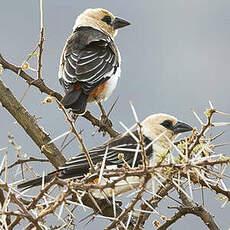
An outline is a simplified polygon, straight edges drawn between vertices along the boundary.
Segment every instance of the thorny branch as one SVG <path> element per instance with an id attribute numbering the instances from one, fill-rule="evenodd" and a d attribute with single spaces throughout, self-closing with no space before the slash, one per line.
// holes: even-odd
<path id="1" fill-rule="evenodd" d="M 91 158 L 89 154 L 87 149 L 84 144 L 81 136 L 77 131 L 74 125 L 74 121 L 70 119 L 66 111 L 61 103 L 57 100 L 56 101 L 63 112 L 65 116 L 66 119 L 70 125 L 71 129 L 71 131 L 76 137 L 78 141 L 81 146 L 82 151 L 85 155 L 87 159 L 92 173 L 96 172 L 95 171 L 95 169 Z"/>
<path id="2" fill-rule="evenodd" d="M 178 207 L 168 207 L 172 209 L 173 208 L 179 210 L 171 218 L 167 219 L 165 223 L 160 226 L 157 230 L 164 230 L 168 229 L 168 227 L 175 223 L 178 220 L 184 216 L 188 214 L 192 214 L 197 216 L 201 218 L 206 226 L 211 230 L 218 230 L 220 229 L 214 221 L 214 219 L 212 215 L 203 207 L 197 203 L 195 202 L 193 203 L 190 201 L 188 199 L 182 192 L 178 191 L 179 195 L 180 198 L 183 204 L 184 205 L 182 205 Z"/>
<path id="3" fill-rule="evenodd" d="M 219 112 L 210 104 L 210 108 L 206 113 L 207 120 L 205 124 L 201 123 L 202 127 L 199 133 L 194 130 L 191 136 L 177 143 L 177 148 L 181 151 L 179 156 L 175 154 L 173 163 L 169 158 L 164 156 L 159 163 L 153 166 L 149 166 L 146 155 L 141 126 L 137 118 L 134 108 L 133 109 L 134 114 L 139 130 L 139 143 L 141 147 L 141 153 L 143 157 L 143 164 L 135 168 L 123 167 L 116 169 L 103 169 L 102 177 L 107 181 L 103 184 L 95 184 L 90 181 L 92 174 L 98 176 L 98 170 L 96 170 L 80 135 L 76 130 L 74 124 L 60 103 L 62 96 L 57 92 L 47 87 L 42 78 L 42 58 L 44 34 L 42 4 L 42 0 L 40 0 L 41 26 L 40 35 L 40 39 L 33 53 L 38 49 L 37 80 L 25 72 L 22 67 L 15 66 L 4 59 L 0 53 L 0 65 L 5 69 L 11 70 L 26 81 L 30 87 L 32 84 L 42 92 L 56 98 L 59 105 L 63 111 L 67 120 L 70 125 L 71 131 L 77 138 L 87 158 L 92 171 L 81 180 L 69 180 L 65 181 L 55 178 L 41 189 L 39 193 L 33 197 L 29 202 L 23 198 L 29 199 L 25 194 L 17 190 L 13 184 L 0 182 L 0 199 L 1 209 L 0 213 L 1 217 L 7 216 L 0 219 L 1 224 L 7 229 L 13 229 L 21 222 L 27 220 L 25 229 L 27 230 L 35 228 L 41 230 L 47 228 L 44 225 L 49 215 L 52 214 L 57 217 L 57 221 L 61 221 L 60 229 L 74 223 L 75 217 L 73 213 L 69 210 L 69 206 L 78 206 L 85 209 L 85 198 L 93 200 L 94 205 L 93 209 L 100 212 L 103 216 L 112 222 L 107 226 L 107 230 L 115 228 L 120 229 L 138 230 L 142 228 L 150 216 L 161 215 L 156 210 L 162 200 L 168 197 L 182 205 L 173 208 L 179 210 L 170 218 L 162 218 L 165 222 L 158 227 L 158 230 L 166 229 L 187 214 L 192 214 L 200 217 L 206 226 L 212 230 L 218 230 L 219 228 L 215 222 L 213 216 L 202 206 L 195 201 L 192 194 L 194 186 L 205 187 L 223 196 L 227 202 L 230 200 L 230 192 L 226 187 L 224 181 L 225 177 L 223 168 L 228 166 L 230 162 L 230 158 L 215 153 L 211 144 L 212 138 L 207 137 L 206 133 L 210 128 L 216 126 L 212 122 L 213 115 Z M 14 96 L 12 92 L 0 80 L 0 101 L 2 104 L 24 129 L 47 157 L 56 168 L 65 162 L 65 158 L 42 128 L 38 126 L 36 121 Z M 105 199 L 100 200 L 92 196 L 92 191 L 98 190 L 104 195 L 107 188 L 114 192 L 116 186 L 120 181 L 125 181 L 132 176 L 138 177 L 144 179 L 140 185 L 140 188 L 135 190 L 130 196 L 127 206 L 122 210 L 121 208 L 116 212 L 118 202 L 115 197 L 105 197 Z M 117 137 L 119 133 L 95 117 L 88 111 L 82 116 L 86 119 L 94 126 L 98 126 L 102 130 L 106 131 L 111 137 Z M 45 161 L 42 159 L 38 159 L 30 157 L 29 159 L 20 159 L 8 166 L 0 169 L 0 174 L 13 168 L 17 165 L 33 161 Z M 148 182 L 151 178 L 159 184 L 151 191 L 148 186 Z M 179 193 L 180 202 L 170 196 L 175 189 Z M 151 195 L 150 199 L 146 199 L 144 195 Z M 111 204 L 108 211 L 104 206 Z"/>
<path id="4" fill-rule="evenodd" d="M 208 128 L 205 124 L 201 129 L 202 137 L 197 143 L 197 133 L 193 138 L 189 137 L 191 143 L 185 147 L 190 150 L 196 141 L 196 144 L 186 162 L 180 156 L 174 162 L 162 161 L 154 166 L 147 166 L 141 165 L 135 168 L 130 168 L 124 167 L 117 169 L 104 169 L 102 177 L 108 179 L 108 183 L 100 184 L 89 183 L 90 174 L 81 181 L 63 181 L 57 178 L 43 188 L 40 192 L 25 209 L 30 210 L 35 210 L 42 205 L 41 200 L 47 200 L 46 196 L 52 197 L 50 192 L 55 185 L 61 186 L 65 196 L 59 196 L 50 200 L 48 205 L 42 213 L 38 214 L 36 219 L 29 219 L 23 211 L 20 219 L 18 216 L 10 224 L 15 226 L 22 219 L 26 219 L 31 223 L 26 227 L 29 229 L 35 225 L 35 221 L 43 221 L 49 214 L 54 213 L 57 208 L 72 201 L 83 207 L 83 202 L 82 192 L 90 193 L 94 190 L 99 190 L 102 192 L 109 188 L 113 189 L 119 181 L 127 181 L 128 177 L 133 176 L 144 177 L 145 179 L 141 187 L 136 196 L 123 211 L 120 211 L 117 216 L 111 218 L 111 213 L 107 218 L 112 222 L 106 229 L 111 229 L 117 226 L 120 229 L 126 229 L 127 224 L 129 229 L 142 229 L 148 218 L 156 213 L 156 209 L 161 201 L 170 194 L 175 186 L 175 182 L 180 182 L 176 185 L 182 190 L 179 190 L 183 205 L 177 208 L 178 210 L 172 218 L 164 218 L 165 223 L 158 227 L 158 229 L 167 229 L 167 227 L 174 223 L 180 218 L 187 214 L 193 214 L 199 216 L 210 229 L 214 230 L 218 229 L 212 216 L 204 208 L 194 201 L 190 202 L 185 205 L 186 191 L 179 183 L 186 183 L 191 186 L 191 182 L 195 185 L 206 187 L 220 194 L 229 199 L 230 195 L 229 191 L 221 187 L 218 183 L 210 182 L 210 178 L 216 177 L 216 181 L 223 180 L 223 174 L 221 170 L 219 175 L 217 170 L 212 170 L 214 166 L 221 166 L 229 164 L 230 158 L 216 154 L 209 149 L 210 144 L 205 136 L 204 130 Z M 158 187 L 155 193 L 150 191 L 147 184 L 152 175 L 161 180 L 161 186 Z M 176 144 L 183 153 L 187 152 L 183 148 L 184 139 Z M 98 199 L 94 199 L 95 205 L 102 209 L 105 202 L 101 203 Z M 141 201 L 140 208 L 137 215 L 133 215 L 140 200 Z M 150 199 L 146 200 L 143 198 L 143 194 L 152 194 Z M 70 198 L 71 194 L 76 197 L 74 200 Z M 1 185 L 0 189 L 5 189 L 5 185 Z M 9 216 L 10 210 L 5 214 Z M 158 178 L 161 174 L 162 178 Z M 116 177 L 116 179 L 110 179 Z"/>
<path id="5" fill-rule="evenodd" d="M 61 94 L 58 93 L 51 89 L 46 86 L 43 80 L 41 80 L 37 79 L 37 80 L 33 78 L 28 74 L 24 71 L 22 70 L 21 66 L 16 66 L 12 64 L 5 60 L 1 54 L 0 52 L 0 64 L 2 65 L 3 69 L 7 69 L 12 71 L 16 74 L 23 78 L 29 85 L 32 85 L 39 89 L 42 93 L 46 93 L 47 94 L 55 97 L 59 100 L 63 99 L 62 98 Z"/>
<path id="6" fill-rule="evenodd" d="M 106 228 L 105 229 L 105 230 L 109 230 L 115 228 L 117 224 L 121 221 L 127 216 L 130 211 L 132 211 L 137 202 L 140 200 L 143 195 L 147 183 L 150 178 L 149 174 L 148 176 L 147 174 L 144 179 L 144 181 L 142 185 L 142 188 L 140 190 L 137 195 L 128 206 L 126 209 L 124 209 L 122 213 L 118 216 L 116 220 L 115 220 Z"/>
<path id="7" fill-rule="evenodd" d="M 185 206 L 175 207 L 175 209 L 178 209 L 178 212 L 177 212 L 163 224 L 156 230 L 165 230 L 173 224 L 178 220 L 184 216 L 188 214 L 192 214 L 197 216 L 200 217 L 210 230 L 218 230 L 220 229 L 216 224 L 213 219 L 213 218 L 208 211 L 201 206 L 197 204 L 195 205 L 189 206 Z"/>
<path id="8" fill-rule="evenodd" d="M 182 205 L 177 208 L 178 210 L 172 218 L 164 218 L 165 223 L 161 224 L 157 229 L 165 229 L 187 214 L 193 214 L 200 217 L 211 230 L 215 230 L 219 229 L 210 213 L 196 202 L 187 200 L 186 191 L 182 185 L 187 183 L 189 187 L 197 185 L 205 187 L 223 195 L 226 199 L 230 200 L 230 193 L 223 185 L 223 181 L 224 173 L 222 169 L 218 174 L 217 166 L 224 168 L 223 166 L 229 164 L 230 158 L 215 153 L 210 149 L 212 145 L 207 141 L 211 138 L 206 138 L 205 130 L 214 125 L 210 121 L 209 125 L 203 125 L 200 132 L 197 134 L 192 133 L 193 137 L 186 138 L 176 144 L 182 154 L 193 146 L 191 153 L 186 162 L 179 154 L 177 159 L 172 162 L 165 160 L 153 166 L 147 166 L 141 165 L 135 168 L 130 168 L 124 167 L 116 169 L 103 169 L 103 178 L 108 179 L 108 183 L 100 184 L 89 183 L 90 174 L 80 181 L 64 181 L 57 178 L 43 188 L 40 192 L 26 207 L 27 210 L 37 210 L 38 207 L 45 206 L 40 202 L 46 199 L 46 208 L 38 215 L 36 219 L 32 219 L 23 212 L 20 219 L 17 215 L 10 225 L 16 226 L 18 222 L 25 218 L 30 222 L 26 229 L 31 229 L 35 224 L 36 221 L 43 221 L 49 214 L 54 213 L 57 208 L 61 209 L 64 201 L 64 207 L 68 202 L 73 202 L 79 206 L 84 208 L 82 192 L 91 194 L 95 190 L 99 190 L 102 192 L 109 188 L 113 189 L 121 181 L 127 181 L 127 177 L 135 176 L 145 178 L 140 190 L 137 189 L 137 194 L 129 204 L 123 211 L 119 211 L 116 216 L 112 217 L 112 214 L 101 212 L 112 222 L 106 229 L 110 229 L 117 227 L 120 229 L 133 229 L 137 230 L 142 228 L 147 220 L 152 215 L 156 215 L 156 209 L 161 201 L 168 197 L 175 187 L 179 191 L 182 201 Z M 160 180 L 161 185 L 157 187 L 156 192 L 149 190 L 147 183 L 153 175 Z M 64 192 L 65 196 L 59 196 L 53 199 L 50 191 L 56 185 L 60 186 Z M 94 203 L 100 210 L 104 210 L 103 207 L 107 202 L 102 202 L 98 199 L 94 199 Z M 147 200 L 143 198 L 143 194 L 151 194 L 151 198 Z M 188 146 L 183 144 L 188 138 L 190 141 Z M 6 185 L 2 184 L 0 188 L 6 191 Z M 70 119 L 65 112 L 66 120 Z M 134 210 L 139 210 L 137 216 Z M 4 212 L 9 216 L 10 211 Z M 47 195 L 51 200 L 47 202 Z M 140 209 L 137 209 L 138 204 L 140 205 Z M 221 186 L 218 182 L 222 180 Z M 206 118 L 211 120 L 211 116 Z M 70 198 L 71 195 L 76 198 Z M 199 141 L 196 140 L 199 136 Z M 98 175 L 98 170 L 95 174 Z M 216 178 L 216 183 L 213 179 Z M 25 195 L 21 194 L 22 198 Z M 110 179 L 115 177 L 117 179 Z"/>
<path id="9" fill-rule="evenodd" d="M 163 184 L 165 186 L 161 186 L 153 197 L 148 200 L 147 199 L 147 203 L 145 202 L 142 203 L 140 207 L 141 207 L 141 210 L 151 211 L 153 207 L 155 209 L 158 205 L 161 200 L 165 198 L 164 197 L 168 195 L 169 191 L 173 188 L 173 186 L 170 182 L 170 180 L 166 180 Z M 148 213 L 140 212 L 135 226 L 134 230 L 138 230 L 140 226 L 144 226 L 145 222 L 149 217 L 151 214 L 152 213 Z M 150 206 L 146 205 L 149 204 L 150 204 Z M 152 208 L 149 207 L 151 206 Z"/>
<path id="10" fill-rule="evenodd" d="M 10 165 L 9 164 L 8 169 L 10 169 L 20 164 L 22 164 L 30 162 L 48 162 L 50 161 L 46 159 L 42 159 L 31 157 L 27 158 L 29 159 L 19 159 Z M 5 170 L 5 168 L 3 168 L 0 173 L 0 176 Z"/>
<path id="11" fill-rule="evenodd" d="M 192 144 L 188 150 L 188 155 L 189 157 L 191 153 L 195 146 L 197 146 L 199 144 L 200 140 L 204 135 L 207 130 L 211 127 L 212 127 L 211 118 L 212 120 L 213 115 L 216 111 L 216 110 L 211 108 L 211 109 L 206 111 L 207 119 L 207 121 L 205 125 L 204 124 L 199 134 L 197 136 L 196 134 L 196 139 L 194 143 Z"/>

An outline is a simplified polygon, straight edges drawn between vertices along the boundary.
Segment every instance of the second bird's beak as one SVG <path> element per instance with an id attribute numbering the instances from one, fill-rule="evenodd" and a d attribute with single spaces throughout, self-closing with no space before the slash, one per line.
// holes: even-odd
<path id="1" fill-rule="evenodd" d="M 192 131 L 193 129 L 191 126 L 183 122 L 178 121 L 174 126 L 173 129 L 174 134 L 177 134 L 185 132 Z"/>
<path id="2" fill-rule="evenodd" d="M 131 24 L 127 21 L 123 19 L 117 17 L 113 20 L 112 25 L 113 29 L 118 29 L 129 25 Z"/>

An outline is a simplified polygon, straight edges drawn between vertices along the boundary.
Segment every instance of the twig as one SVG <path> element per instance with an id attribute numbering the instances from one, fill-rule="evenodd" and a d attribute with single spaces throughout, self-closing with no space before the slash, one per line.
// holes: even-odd
<path id="1" fill-rule="evenodd" d="M 63 99 L 62 98 L 61 94 L 58 93 L 51 89 L 47 87 L 43 81 L 43 80 L 39 79 L 41 80 L 37 79 L 37 80 L 33 78 L 24 71 L 21 68 L 21 67 L 11 64 L 3 58 L 3 57 L 0 52 L 0 63 L 4 69 L 8 69 L 12 71 L 20 76 L 30 85 L 32 85 L 38 88 L 40 91 L 52 96 L 56 97 L 59 100 Z"/>
<path id="2" fill-rule="evenodd" d="M 87 112 L 83 115 L 81 116 L 83 117 L 91 122 L 92 125 L 95 126 L 99 127 L 100 129 L 106 131 L 110 136 L 111 137 L 115 137 L 119 135 L 119 133 L 112 128 L 113 127 L 108 126 L 101 121 L 95 117 L 88 111 L 85 111 Z"/>
<path id="3" fill-rule="evenodd" d="M 16 225 L 20 222 L 21 218 L 20 216 L 17 216 L 13 222 L 8 226 L 8 230 L 13 230 Z"/>
<path id="4" fill-rule="evenodd" d="M 215 185 L 209 184 L 209 187 L 218 194 L 221 194 L 227 197 L 228 199 L 229 201 L 230 199 L 230 191 L 226 190 L 225 190 L 221 188 L 217 185 Z M 191 177 L 191 181 L 195 184 L 199 184 L 204 187 L 207 187 L 207 185 L 203 179 L 202 178 L 198 178 L 194 176 L 195 177 Z M 185 175 L 184 175 L 185 177 L 187 176 Z"/>
<path id="5" fill-rule="evenodd" d="M 144 142 L 144 138 L 142 130 L 142 125 L 138 122 L 137 121 L 138 131 L 140 141 L 141 151 L 143 163 L 144 168 L 143 170 L 145 171 L 147 166 L 149 165 L 149 161 L 146 154 L 145 146 Z"/>
<path id="6" fill-rule="evenodd" d="M 200 217 L 203 221 L 206 226 L 211 230 L 220 230 L 216 223 L 215 222 L 212 215 L 205 209 L 200 205 L 199 205 L 196 203 L 194 204 L 188 200 L 188 199 L 183 193 L 179 191 L 179 197 L 184 205 L 178 208 L 179 211 L 172 221 L 169 221 L 170 225 L 174 223 L 182 216 L 187 214 L 190 213 Z M 159 227 L 158 230 L 166 230 L 169 225 L 166 227 L 168 220 L 165 224 L 165 227 L 163 224 L 160 229 Z M 174 219 L 174 222 L 173 221 Z"/>
<path id="7" fill-rule="evenodd" d="M 32 217 L 32 216 L 27 210 L 24 206 L 23 203 L 16 198 L 15 194 L 11 193 L 10 192 L 10 196 L 12 201 L 13 202 L 18 205 L 23 212 L 26 216 L 27 219 L 35 226 L 37 230 L 42 230 L 42 229 L 39 225 L 37 220 Z"/>
<path id="8" fill-rule="evenodd" d="M 68 191 L 63 192 L 58 196 L 56 200 L 58 200 L 55 203 L 50 206 L 49 206 L 46 208 L 40 213 L 36 219 L 38 222 L 38 220 L 42 220 L 42 218 L 49 214 L 54 212 L 58 206 L 60 206 L 62 203 L 66 198 L 67 197 L 71 194 L 70 190 L 66 190 Z"/>
<path id="9" fill-rule="evenodd" d="M 165 185 L 163 186 L 161 186 L 156 193 L 156 195 L 152 197 L 152 198 L 147 201 L 148 204 L 151 204 L 152 208 L 156 208 L 161 200 L 164 199 L 164 198 L 173 187 L 172 182 L 171 184 L 170 180 L 166 180 L 163 184 Z M 139 215 L 134 229 L 137 230 L 138 230 L 140 226 L 144 226 L 146 220 L 149 218 L 150 214 L 151 213 L 142 213 L 142 211 Z M 141 210 L 146 210 L 151 211 L 150 207 L 145 203 L 143 202 L 141 205 Z"/>
<path id="10" fill-rule="evenodd" d="M 0 200 L 1 206 L 2 208 L 4 204 L 6 199 L 5 198 L 4 194 L 2 189 L 0 189 Z M 6 222 L 8 226 L 11 224 L 11 220 L 10 216 L 7 216 L 6 218 Z"/>
<path id="11" fill-rule="evenodd" d="M 209 212 L 201 206 L 197 205 L 188 206 L 184 206 L 176 207 L 177 210 L 178 208 L 178 212 L 175 213 L 171 218 L 167 219 L 165 223 L 160 226 L 157 230 L 166 230 L 173 224 L 178 220 L 184 216 L 188 214 L 193 214 L 200 217 L 208 228 L 211 230 L 219 230 L 219 228 L 214 221 L 213 218 Z"/>
<path id="12" fill-rule="evenodd" d="M 82 138 L 78 133 L 74 125 L 74 124 L 73 120 L 70 119 L 62 104 L 56 99 L 56 101 L 59 106 L 63 112 L 67 121 L 69 122 L 71 128 L 71 132 L 75 135 L 80 145 L 81 145 L 82 151 L 85 155 L 88 161 L 91 171 L 91 173 L 94 173 L 95 171 L 95 169 L 91 158 L 88 151 L 85 146 L 83 142 L 83 139 Z"/>
<path id="13" fill-rule="evenodd" d="M 13 167 L 18 165 L 21 164 L 29 162 L 48 162 L 50 161 L 46 159 L 42 159 L 31 157 L 27 158 L 29 159 L 19 159 L 12 164 L 8 166 L 8 169 L 13 168 Z M 3 168 L 0 173 L 0 176 L 5 170 L 5 168 Z"/>
<path id="14" fill-rule="evenodd" d="M 106 116 L 107 116 L 107 119 L 109 117 L 114 107 L 118 101 L 119 97 L 118 96 L 112 105 L 109 111 Z"/>
<path id="15" fill-rule="evenodd" d="M 42 60 L 43 45 L 44 39 L 44 32 L 43 17 L 43 7 L 42 0 L 40 0 L 40 12 L 41 24 L 40 39 L 39 43 L 38 44 L 39 49 L 38 58 L 38 63 L 37 76 L 39 80 L 41 80 L 41 76 Z"/>
<path id="16" fill-rule="evenodd" d="M 27 210 L 33 209 L 37 206 L 36 205 L 38 202 L 47 191 L 57 182 L 57 180 L 55 177 L 51 182 L 46 185 L 39 193 L 27 207 Z"/>
<path id="17" fill-rule="evenodd" d="M 194 142 L 190 147 L 188 150 L 188 155 L 189 157 L 192 151 L 193 151 L 194 147 L 198 145 L 200 141 L 200 138 L 204 135 L 207 130 L 212 124 L 211 125 L 211 121 L 213 114 L 217 111 L 214 109 L 208 109 L 210 110 L 206 111 L 207 119 L 207 121 L 205 125 L 203 125 L 202 129 L 198 135 L 196 136 L 196 140 Z"/>
<path id="18" fill-rule="evenodd" d="M 117 218 L 117 219 L 112 222 L 109 226 L 105 228 L 105 230 L 109 230 L 115 228 L 119 222 L 123 220 L 132 209 L 133 211 L 133 209 L 136 204 L 141 198 L 145 190 L 145 187 L 147 183 L 150 178 L 150 176 L 149 175 L 145 175 L 144 180 L 144 182 L 141 189 L 138 193 L 134 200 L 130 203 L 128 207 L 124 210 L 123 211 Z"/>

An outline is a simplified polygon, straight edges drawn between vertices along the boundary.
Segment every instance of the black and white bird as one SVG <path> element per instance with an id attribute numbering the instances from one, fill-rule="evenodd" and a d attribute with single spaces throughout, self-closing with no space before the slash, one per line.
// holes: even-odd
<path id="1" fill-rule="evenodd" d="M 170 115 L 160 113 L 148 116 L 142 123 L 142 128 L 147 157 L 150 159 L 150 165 L 155 153 L 162 153 L 171 148 L 171 144 L 168 140 L 173 141 L 178 134 L 192 130 L 191 126 L 183 122 L 179 121 L 174 117 Z M 115 167 L 115 168 L 124 166 L 124 161 L 132 167 L 136 167 L 142 163 L 141 149 L 137 150 L 138 148 L 139 140 L 138 131 L 133 131 L 135 132 L 123 134 L 115 138 L 110 140 L 101 146 L 100 146 L 89 151 L 89 154 L 95 166 L 103 160 L 106 153 L 105 164 L 107 168 Z M 44 177 L 44 182 L 46 183 L 50 181 L 55 177 L 63 179 L 68 179 L 72 178 L 81 179 L 90 171 L 89 164 L 85 155 L 82 153 L 72 158 L 56 171 L 51 173 Z M 121 194 L 130 190 L 130 187 L 135 188 L 139 186 L 139 177 L 128 177 L 126 181 L 121 181 L 114 187 L 115 195 Z M 18 188 L 29 188 L 43 184 L 42 183 L 42 177 L 41 177 L 23 183 L 18 185 Z M 92 193 L 96 197 L 101 198 L 101 194 L 96 191 Z M 105 191 L 109 197 L 111 195 L 112 191 L 108 189 Z M 123 154 L 124 158 L 119 160 L 118 154 Z M 98 177 L 96 177 L 94 182 L 98 184 Z M 101 179 L 100 184 L 106 183 Z"/>
<path id="2" fill-rule="evenodd" d="M 100 102 L 108 98 L 116 87 L 118 79 L 120 75 L 120 64 L 121 60 L 119 51 L 114 41 L 118 29 L 129 25 L 130 23 L 123 19 L 113 16 L 114 15 L 105 9 L 98 8 L 94 9 L 87 9 L 77 17 L 72 34 L 68 39 L 65 45 L 61 56 L 59 70 L 59 80 L 65 91 L 65 96 L 63 97 L 62 104 L 66 109 L 71 108 L 74 113 L 83 115 L 86 109 L 87 102 Z"/>

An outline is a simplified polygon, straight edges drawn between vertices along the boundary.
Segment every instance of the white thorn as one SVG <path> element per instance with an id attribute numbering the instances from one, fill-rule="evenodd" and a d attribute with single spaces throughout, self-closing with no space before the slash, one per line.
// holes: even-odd
<path id="1" fill-rule="evenodd" d="M 131 100 L 130 103 L 130 105 L 135 119 L 136 123 L 140 122 L 139 121 L 138 117 L 133 104 Z"/>
<path id="2" fill-rule="evenodd" d="M 195 116 L 202 126 L 204 125 L 203 121 L 202 121 L 195 111 L 194 110 L 192 111 Z"/>

